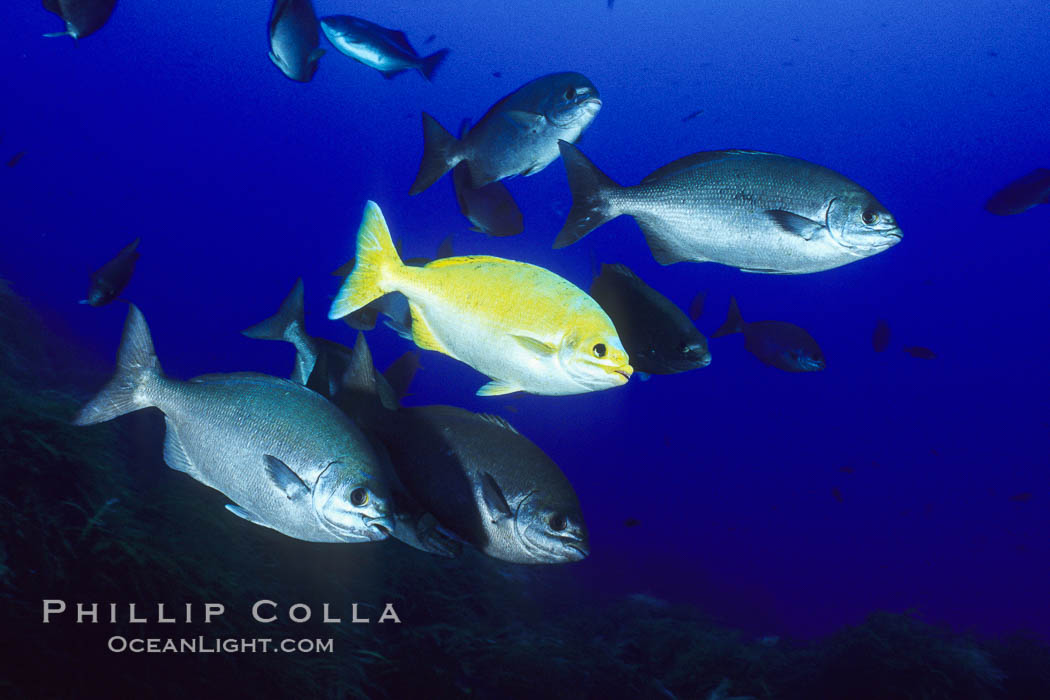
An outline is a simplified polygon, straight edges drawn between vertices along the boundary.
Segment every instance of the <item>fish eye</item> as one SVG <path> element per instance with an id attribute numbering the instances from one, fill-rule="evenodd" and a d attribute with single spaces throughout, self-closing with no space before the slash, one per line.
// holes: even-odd
<path id="1" fill-rule="evenodd" d="M 568 100 L 573 99 L 576 95 L 576 91 L 574 87 L 570 86 L 565 90 L 564 96 Z"/>
<path id="2" fill-rule="evenodd" d="M 599 343 L 593 346 L 593 353 L 596 357 L 601 358 L 605 356 L 607 349 L 604 343 Z"/>
<path id="3" fill-rule="evenodd" d="M 350 501 L 353 506 L 357 507 L 361 507 L 365 505 L 369 502 L 369 494 L 368 490 L 362 487 L 357 487 L 350 494 Z"/>
<path id="4" fill-rule="evenodd" d="M 556 514 L 549 519 L 549 525 L 552 530 L 561 532 L 567 528 L 567 521 L 564 515 Z"/>
<path id="5" fill-rule="evenodd" d="M 868 225 L 872 225 L 878 222 L 880 218 L 878 212 L 872 209 L 867 209 L 862 212 L 861 217 L 864 224 Z"/>

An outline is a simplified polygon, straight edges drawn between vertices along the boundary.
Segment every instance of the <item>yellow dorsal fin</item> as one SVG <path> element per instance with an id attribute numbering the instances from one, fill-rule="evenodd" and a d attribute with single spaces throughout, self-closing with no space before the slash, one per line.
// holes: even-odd
<path id="1" fill-rule="evenodd" d="M 425 267 L 430 269 L 475 263 L 492 262 L 503 263 L 512 262 L 505 259 L 493 256 L 479 255 L 473 256 L 461 256 L 437 259 L 430 262 Z"/>

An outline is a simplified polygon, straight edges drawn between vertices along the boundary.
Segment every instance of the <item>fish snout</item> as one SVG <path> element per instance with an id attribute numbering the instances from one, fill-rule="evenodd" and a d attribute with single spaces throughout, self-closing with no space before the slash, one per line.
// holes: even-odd
<path id="1" fill-rule="evenodd" d="M 369 529 L 369 536 L 374 541 L 382 540 L 388 538 L 394 530 L 394 523 L 390 516 L 384 515 L 379 517 L 367 518 L 365 522 Z"/>
<path id="2" fill-rule="evenodd" d="M 563 542 L 564 546 L 564 556 L 565 560 L 570 562 L 579 561 L 589 556 L 590 551 L 587 543 L 575 538 L 570 539 L 566 538 Z"/>
<path id="3" fill-rule="evenodd" d="M 701 367 L 705 367 L 709 365 L 711 361 L 711 355 L 709 349 L 706 344 L 697 343 L 688 345 L 684 348 L 683 352 L 687 359 L 696 363 Z"/>

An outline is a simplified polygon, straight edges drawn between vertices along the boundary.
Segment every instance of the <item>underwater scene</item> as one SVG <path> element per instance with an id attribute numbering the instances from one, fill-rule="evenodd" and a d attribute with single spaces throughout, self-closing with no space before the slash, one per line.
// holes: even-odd
<path id="1" fill-rule="evenodd" d="M 159 697 L 804 700 L 1050 699 L 1050 63 L 1050 12 L 1035 0 L 681 3 L 664 1 L 188 0 L 18 0 L 0 8 L 0 178 L 4 216 L 0 262 L 0 592 L 3 608 L 0 695 L 13 698 Z"/>

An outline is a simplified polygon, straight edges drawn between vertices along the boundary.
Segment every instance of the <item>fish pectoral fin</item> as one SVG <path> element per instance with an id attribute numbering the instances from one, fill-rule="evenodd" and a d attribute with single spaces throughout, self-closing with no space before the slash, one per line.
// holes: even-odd
<path id="1" fill-rule="evenodd" d="M 184 448 L 173 421 L 165 416 L 165 437 L 163 457 L 164 462 L 171 468 L 185 473 L 198 480 L 202 480 L 202 475 L 194 464 Z"/>
<path id="2" fill-rule="evenodd" d="M 285 494 L 289 500 L 309 494 L 309 489 L 289 466 L 277 458 L 270 455 L 264 455 L 266 474 L 274 485 Z"/>
<path id="3" fill-rule="evenodd" d="M 282 72 L 286 71 L 287 65 L 271 50 L 269 53 L 269 57 L 276 67 L 277 66 Z"/>
<path id="4" fill-rule="evenodd" d="M 510 518 L 513 514 L 507 501 L 502 491 L 492 475 L 487 472 L 480 472 L 480 478 L 483 498 L 495 523 L 502 517 Z"/>
<path id="5" fill-rule="evenodd" d="M 254 524 L 269 528 L 271 526 L 261 520 L 252 513 L 237 505 L 233 504 L 228 504 L 224 507 L 230 512 L 245 520 Z"/>
<path id="6" fill-rule="evenodd" d="M 545 119 L 543 114 L 521 110 L 508 110 L 505 114 L 512 122 L 524 128 L 532 130 L 538 128 Z"/>
<path id="7" fill-rule="evenodd" d="M 640 381 L 645 382 L 650 380 L 652 375 L 646 372 L 639 371 L 634 374 Z"/>
<path id="8" fill-rule="evenodd" d="M 808 241 L 814 238 L 825 228 L 824 224 L 786 210 L 767 210 L 765 212 L 782 231 L 796 235 Z"/>
<path id="9" fill-rule="evenodd" d="M 503 395 L 517 392 L 523 390 L 521 388 L 501 380 L 492 380 L 481 387 L 477 390 L 476 395 L 481 396 L 492 396 Z"/>
<path id="10" fill-rule="evenodd" d="M 424 318 L 422 310 L 418 305 L 411 302 L 409 303 L 411 318 L 411 333 L 413 341 L 422 349 L 433 350 L 452 356 L 451 354 L 443 344 L 436 336 Z"/>
<path id="11" fill-rule="evenodd" d="M 530 353 L 543 357 L 548 357 L 557 353 L 558 349 L 556 346 L 541 340 L 527 336 L 517 335 L 513 335 L 509 336 L 517 343 Z"/>
<path id="12" fill-rule="evenodd" d="M 313 50 L 310 54 L 307 59 L 307 64 L 313 64 L 320 60 L 320 59 L 326 52 L 326 50 L 322 48 L 318 48 Z"/>

